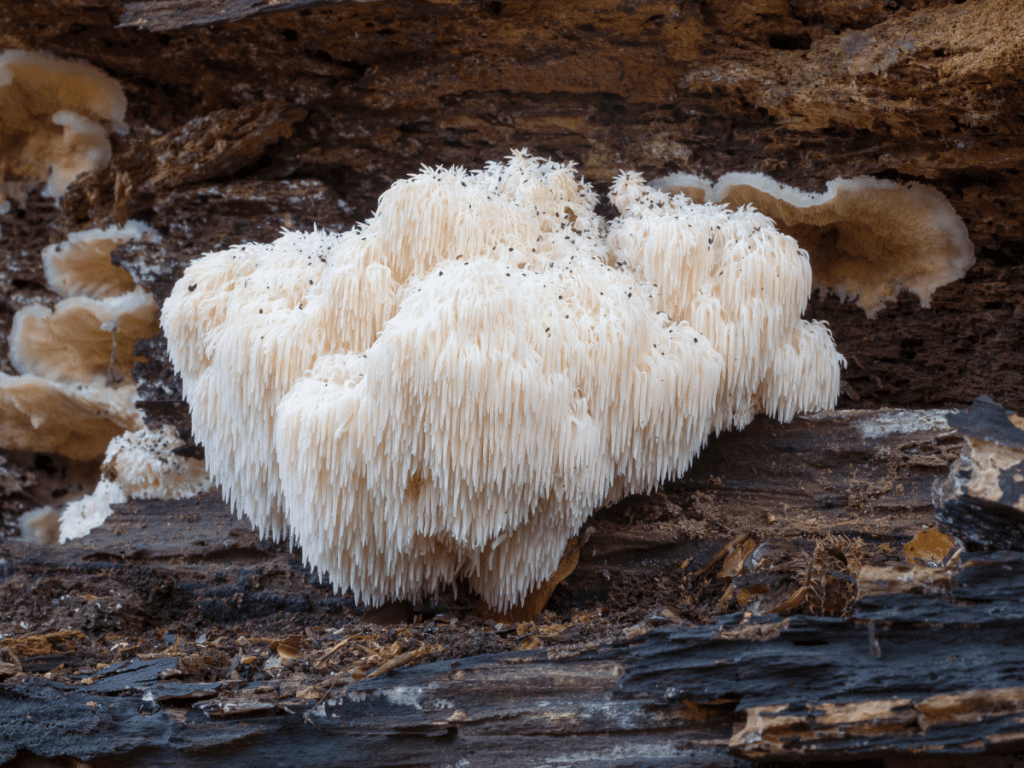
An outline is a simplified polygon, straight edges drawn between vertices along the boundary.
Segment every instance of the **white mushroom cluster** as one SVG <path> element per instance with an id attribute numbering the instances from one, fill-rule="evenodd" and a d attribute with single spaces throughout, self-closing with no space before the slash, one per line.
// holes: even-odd
<path id="1" fill-rule="evenodd" d="M 72 233 L 64 242 L 48 246 L 42 253 L 48 287 L 63 298 L 52 308 L 35 302 L 15 312 L 9 339 L 9 358 L 19 375 L 0 374 L 0 447 L 11 450 L 57 454 L 75 461 L 94 462 L 104 456 L 99 482 L 88 496 L 67 495 L 62 510 L 49 506 L 29 511 L 22 519 L 23 532 L 42 543 L 55 543 L 85 535 L 112 512 L 111 505 L 133 498 L 184 498 L 206 489 L 209 483 L 201 462 L 171 453 L 183 443 L 168 426 L 158 432 L 148 430 L 136 405 L 137 389 L 131 375 L 134 364 L 145 359 L 134 355 L 135 343 L 158 332 L 159 307 L 152 294 L 136 284 L 127 271 L 111 262 L 111 254 L 118 245 L 132 241 L 159 241 L 160 234 L 143 223 L 131 220 L 123 226 Z"/>
<path id="2" fill-rule="evenodd" d="M 611 224 L 595 213 L 596 195 L 569 167 L 520 154 L 480 171 L 428 169 L 385 192 L 375 217 L 347 234 L 289 233 L 270 245 L 244 245 L 208 255 L 191 266 L 164 305 L 162 322 L 192 410 L 194 434 L 206 447 L 207 467 L 232 504 L 266 534 L 291 536 L 312 566 L 364 602 L 414 598 L 461 578 L 497 610 L 519 602 L 555 570 L 567 541 L 596 507 L 684 473 L 711 432 L 745 425 L 759 411 L 790 419 L 797 411 L 832 407 L 838 392 L 840 358 L 825 327 L 799 320 L 812 286 L 806 254 L 759 213 L 703 206 L 653 190 L 632 173 L 619 178 L 612 193 L 622 215 Z"/>
<path id="3" fill-rule="evenodd" d="M 173 499 L 188 498 L 210 489 L 210 481 L 201 460 L 176 455 L 172 452 L 185 444 L 170 425 L 165 425 L 159 430 L 152 430 L 146 427 L 132 432 L 125 432 L 112 439 L 107 446 L 101 470 L 101 478 L 91 493 L 68 503 L 59 516 L 56 537 L 60 544 L 86 535 L 94 528 L 102 524 L 112 512 L 112 505 L 125 503 L 130 499 Z"/>

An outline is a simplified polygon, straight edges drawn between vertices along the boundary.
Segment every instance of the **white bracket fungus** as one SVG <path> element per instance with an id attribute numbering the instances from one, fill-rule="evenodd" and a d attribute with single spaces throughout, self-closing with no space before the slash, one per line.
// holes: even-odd
<path id="1" fill-rule="evenodd" d="M 66 299 L 51 309 L 40 304 L 30 305 L 16 313 L 9 338 L 11 363 L 22 376 L 0 375 L 0 447 L 43 453 L 58 453 L 71 459 L 92 460 L 102 456 L 110 439 L 124 431 L 142 428 L 141 416 L 135 406 L 136 389 L 129 376 L 136 359 L 132 351 L 136 341 L 158 332 L 158 308 L 153 297 L 110 264 L 110 252 L 120 243 L 134 239 L 157 239 L 160 235 L 142 223 L 130 222 L 124 227 L 73 233 L 65 242 L 44 249 L 44 265 L 50 286 Z"/>
<path id="2" fill-rule="evenodd" d="M 289 530 L 309 563 L 363 601 L 416 597 L 461 577 L 497 610 L 518 602 L 555 570 L 568 539 L 596 507 L 630 493 L 646 491 L 685 471 L 712 431 L 745 425 L 759 411 L 783 417 L 834 405 L 842 361 L 825 326 L 800 320 L 812 286 L 807 254 L 760 213 L 699 205 L 655 191 L 633 173 L 619 178 L 612 193 L 622 216 L 611 225 L 595 213 L 596 195 L 568 167 L 519 154 L 479 171 L 428 169 L 386 191 L 374 218 L 347 234 L 288 233 L 270 245 L 247 244 L 209 255 L 191 265 L 164 306 L 163 323 L 172 360 L 181 374 L 196 437 L 206 447 L 207 467 L 235 509 L 278 538 Z"/>
<path id="3" fill-rule="evenodd" d="M 119 296 L 134 290 L 137 284 L 127 270 L 111 262 L 111 254 L 116 247 L 127 242 L 159 242 L 162 238 L 157 231 L 142 222 L 130 220 L 124 226 L 112 226 L 105 229 L 92 229 L 71 233 L 65 241 L 47 246 L 42 253 L 44 271 L 49 287 L 63 297 L 80 296 L 98 299 Z"/>
<path id="4" fill-rule="evenodd" d="M 835 292 L 842 300 L 855 299 L 871 318 L 903 289 L 914 293 L 926 308 L 936 288 L 962 278 L 974 261 L 974 249 L 964 224 L 944 196 L 933 188 L 917 183 L 904 184 L 866 177 L 831 180 L 825 193 L 808 193 L 779 183 L 761 173 L 729 173 L 714 184 L 693 174 L 676 174 L 656 180 L 651 185 L 670 194 L 682 193 L 695 201 L 729 205 L 736 209 L 748 204 L 772 218 L 780 230 L 796 239 L 810 254 L 815 288 Z"/>
<path id="5" fill-rule="evenodd" d="M 4 182 L 3 193 L 10 194 L 17 187 L 45 183 L 43 195 L 59 200 L 69 185 L 80 175 L 105 165 L 111 157 L 110 131 L 127 131 L 125 123 L 126 99 L 118 82 L 98 68 L 84 61 L 66 60 L 44 52 L 9 50 L 0 53 L 0 112 L 4 119 L 0 123 L 0 182 Z"/>
<path id="6" fill-rule="evenodd" d="M 40 304 L 28 305 L 15 314 L 9 338 L 11 363 L 19 373 L 37 375 L 52 381 L 114 383 L 129 377 L 134 364 L 145 359 L 132 354 L 135 343 L 158 333 L 159 307 L 150 293 L 140 288 L 118 297 L 102 300 L 80 297 L 72 297 L 59 302 L 53 310 Z"/>

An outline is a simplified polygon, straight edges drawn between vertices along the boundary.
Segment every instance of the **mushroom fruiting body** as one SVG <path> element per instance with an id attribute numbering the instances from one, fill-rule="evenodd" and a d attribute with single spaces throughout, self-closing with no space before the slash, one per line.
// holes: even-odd
<path id="1" fill-rule="evenodd" d="M 59 383 L 33 375 L 11 376 L 0 372 L 0 444 L 4 449 L 46 453 L 57 453 L 75 460 L 93 460 L 102 456 L 110 440 L 125 430 L 133 430 L 142 428 L 141 415 L 135 406 L 136 388 L 132 385 L 124 385 L 116 389 L 78 383 Z"/>
<path id="2" fill-rule="evenodd" d="M 596 507 L 683 473 L 713 430 L 746 424 L 760 410 L 790 418 L 796 409 L 830 408 L 837 394 L 840 359 L 825 328 L 798 319 L 811 289 L 806 254 L 761 215 L 704 207 L 654 191 L 633 174 L 619 179 L 614 196 L 623 216 L 612 227 L 595 213 L 595 194 L 566 166 L 518 155 L 478 172 L 430 169 L 392 186 L 369 222 L 343 235 L 289 233 L 270 245 L 244 245 L 204 257 L 189 268 L 163 307 L 170 356 L 181 374 L 196 437 L 206 446 L 207 467 L 237 511 L 277 537 L 289 530 L 309 563 L 366 602 L 416 597 L 462 577 L 494 608 L 515 604 L 555 570 L 567 540 Z"/>
<path id="3" fill-rule="evenodd" d="M 0 448 L 58 454 L 74 459 L 89 460 L 102 457 L 110 439 L 124 431 L 142 428 L 141 415 L 135 407 L 136 386 L 128 380 L 132 365 L 141 359 L 132 354 L 135 342 L 158 331 L 158 306 L 150 294 L 136 285 L 127 272 L 111 264 L 111 251 L 119 244 L 134 239 L 159 239 L 158 233 L 140 222 L 129 221 L 126 226 L 72 233 L 65 242 L 49 246 L 42 253 L 49 287 L 65 298 L 52 309 L 38 303 L 21 308 L 15 315 L 8 341 L 11 363 L 22 376 L 0 375 Z"/>
<path id="4" fill-rule="evenodd" d="M 130 220 L 122 226 L 112 226 L 105 229 L 93 229 L 70 233 L 64 241 L 50 245 L 43 249 L 42 256 L 44 270 L 49 287 L 62 297 L 81 296 L 97 299 L 119 296 L 132 291 L 137 287 L 130 273 L 122 267 L 112 263 L 111 254 L 118 246 L 128 242 L 158 242 L 162 239 L 157 231 L 139 221 Z"/>
<path id="5" fill-rule="evenodd" d="M 780 230 L 796 239 L 809 253 L 815 288 L 834 293 L 844 300 L 855 300 L 869 317 L 875 317 L 880 309 L 905 289 L 916 295 L 926 308 L 936 288 L 962 278 L 974 261 L 974 250 L 965 225 L 939 190 L 914 182 L 904 184 L 869 177 L 839 178 L 828 182 L 825 193 L 809 193 L 780 183 L 761 173 L 728 173 L 715 183 L 691 174 L 674 174 L 654 181 L 651 185 L 670 194 L 682 193 L 695 201 L 725 204 L 737 209 L 748 204 L 772 218 Z"/>
<path id="6" fill-rule="evenodd" d="M 637 174 L 623 174 L 613 185 L 610 196 L 622 214 L 611 226 L 607 242 L 618 260 L 638 277 L 658 285 L 657 308 L 676 321 L 685 321 L 709 341 L 722 356 L 726 367 L 716 400 L 714 430 L 745 427 L 757 413 L 767 413 L 783 420 L 791 420 L 797 412 L 830 408 L 838 396 L 840 358 L 826 326 L 799 319 L 810 296 L 812 275 L 806 252 L 791 238 L 779 232 L 769 218 L 753 210 L 731 213 L 723 206 L 693 204 L 684 194 L 670 197 L 645 185 Z"/>
<path id="7" fill-rule="evenodd" d="M 15 314 L 9 339 L 11 363 L 19 373 L 37 375 L 54 381 L 102 382 L 106 379 L 119 381 L 129 376 L 134 363 L 145 360 L 133 354 L 134 343 L 157 333 L 159 309 L 151 294 L 141 288 L 121 296 L 102 300 L 73 296 L 60 302 L 52 309 L 37 303 L 23 308 Z"/>
<path id="8" fill-rule="evenodd" d="M 60 516 L 57 537 L 60 543 L 86 535 L 94 528 L 102 524 L 112 512 L 111 505 L 125 502 L 129 499 L 174 499 L 187 498 L 209 489 L 210 481 L 202 462 L 193 458 L 174 455 L 173 450 L 184 445 L 171 426 L 166 425 L 156 432 L 145 427 L 116 436 L 107 445 L 101 470 L 101 480 L 90 494 L 67 504 Z"/>
<path id="9" fill-rule="evenodd" d="M 126 98 L 118 82 L 98 68 L 86 62 L 63 59 L 45 52 L 10 50 L 0 52 L 0 113 L 5 118 L 0 125 L 0 159 L 4 159 L 8 172 L 21 182 L 4 181 L 8 185 L 45 183 L 43 195 L 58 199 L 78 176 L 106 164 L 111 156 L 110 131 L 125 131 Z"/>

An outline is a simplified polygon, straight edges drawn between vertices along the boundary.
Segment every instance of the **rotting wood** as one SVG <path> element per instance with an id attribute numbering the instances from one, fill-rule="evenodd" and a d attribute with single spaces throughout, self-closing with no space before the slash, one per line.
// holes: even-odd
<path id="1" fill-rule="evenodd" d="M 424 163 L 477 167 L 523 145 L 545 156 L 577 161 L 586 178 L 605 185 L 620 168 L 638 168 L 650 177 L 681 169 L 712 176 L 754 169 L 809 190 L 836 176 L 867 175 L 932 182 L 948 195 L 982 251 L 966 280 L 939 290 L 927 312 L 905 296 L 873 322 L 833 299 L 811 301 L 810 315 L 828 320 L 849 365 L 841 404 L 964 405 L 985 391 L 1020 409 L 1024 321 L 1021 199 L 1024 189 L 1016 0 L 949 2 L 699 3 L 346 3 L 165 0 L 159 3 L 54 0 L 43 14 L 35 2 L 0 5 L 0 44 L 88 59 L 128 84 L 130 135 L 114 138 L 117 175 L 85 178 L 69 193 L 64 214 L 36 196 L 3 219 L 3 264 L 11 278 L 0 316 L 5 331 L 17 306 L 54 297 L 44 288 L 38 251 L 73 230 L 142 215 L 165 235 L 164 243 L 125 246 L 116 257 L 158 270 L 164 291 L 192 257 L 239 241 L 273 239 L 281 228 L 346 227 L 368 215 L 386 186 Z M 301 623 L 329 649 L 338 639 L 321 627 L 351 619 L 351 606 L 308 580 L 297 556 L 259 540 L 209 496 L 196 502 L 195 515 L 173 505 L 130 505 L 81 549 L 51 550 L 0 543 L 5 634 L 45 636 L 41 622 L 76 623 L 94 644 L 51 643 L 47 652 L 6 662 L 23 668 L 5 682 L 3 714 L 27 736 L 24 763 L 49 749 L 59 764 L 93 753 L 106 765 L 253 764 L 454 763 L 460 754 L 496 765 L 555 759 L 570 763 L 747 765 L 726 752 L 732 733 L 750 720 L 735 699 L 657 701 L 640 688 L 634 698 L 586 698 L 586 687 L 550 685 L 555 706 L 529 686 L 535 663 L 572 667 L 587 650 L 562 623 L 573 606 L 595 601 L 634 611 L 621 636 L 634 650 L 664 643 L 666 632 L 694 629 L 679 620 L 694 576 L 721 545 L 753 528 L 757 541 L 814 539 L 835 528 L 899 555 L 902 543 L 930 518 L 927 486 L 961 444 L 956 436 L 881 436 L 889 456 L 871 454 L 869 438 L 842 452 L 850 430 L 828 418 L 802 425 L 821 438 L 787 445 L 785 429 L 761 418 L 743 435 L 722 435 L 688 476 L 664 493 L 601 511 L 577 571 L 553 593 L 557 622 L 525 628 L 473 624 L 460 634 L 458 610 L 426 630 L 452 645 L 477 633 L 501 654 L 497 672 L 491 710 L 456 710 L 439 727 L 403 699 L 423 667 L 402 668 L 376 679 L 365 700 L 378 708 L 362 731 L 327 715 L 355 706 L 324 672 L 299 689 L 295 665 L 263 672 L 270 645 L 238 635 L 288 636 Z M 899 745 L 822 736 L 810 756 L 788 741 L 770 760 L 850 753 L 889 755 L 915 743 L 938 753 L 1020 748 L 1004 719 L 910 737 Z M 957 648 L 979 649 L 978 674 L 1021 667 L 1019 657 L 986 655 L 1005 628 L 945 625 L 947 601 L 912 591 L 900 598 L 930 606 L 919 647 L 952 634 Z M 718 639 L 744 650 L 759 642 L 811 643 L 854 618 L 723 619 Z M 946 683 L 945 657 L 906 657 L 886 613 L 857 628 L 851 649 L 885 665 L 902 658 L 926 685 Z M 128 672 L 132 660 L 177 659 L 177 667 L 151 669 L 186 687 L 155 708 L 139 687 L 121 695 L 74 690 Z M 143 407 L 185 430 L 189 422 L 156 338 L 144 373 Z M 298 122 L 256 129 L 238 154 L 206 118 L 238 116 L 252 104 L 308 109 Z M 988 571 L 985 600 L 1019 623 L 1014 565 L 996 555 L 959 573 L 960 581 Z M 138 186 L 155 175 L 149 141 L 166 135 L 187 138 L 195 168 L 141 193 Z M 905 695 L 915 705 L 974 690 L 983 702 L 999 696 L 980 678 L 956 682 L 964 691 Z M 819 659 L 804 644 L 786 657 L 796 670 Z M 719 598 L 723 582 L 710 577 L 696 603 Z M 815 718 L 804 700 L 785 701 L 788 713 Z M 530 657 L 511 651 L 543 636 L 545 645 Z M 353 656 L 328 659 L 326 669 L 344 671 Z M 752 676 L 767 654 L 742 656 Z M 702 643 L 674 645 L 677 661 Z M 61 683 L 86 664 L 88 677 Z M 6 366 L 6 338 L 0 333 L 0 364 Z M 477 656 L 483 678 L 493 668 Z M 989 545 L 1011 540 L 997 531 Z"/>
<path id="2" fill-rule="evenodd" d="M 355 1 L 369 2 L 374 0 L 273 0 L 269 2 L 265 0 L 144 0 L 137 2 L 128 2 L 120 19 L 120 27 L 143 29 L 156 32 L 164 32 L 230 22 L 265 14 L 316 8 Z"/>
<path id="3" fill-rule="evenodd" d="M 789 704 L 755 707 L 748 711 L 746 725 L 730 739 L 730 750 L 744 757 L 761 760 L 804 758 L 829 759 L 891 754 L 893 741 L 903 743 L 908 751 L 928 752 L 938 742 L 939 749 L 974 752 L 993 747 L 1013 749 L 1024 744 L 1024 687 L 963 691 L 952 694 L 940 694 L 919 699 L 897 698 L 863 701 L 846 704 L 807 703 L 803 712 Z M 977 729 L 978 723 L 985 723 L 987 728 Z"/>
<path id="4" fill-rule="evenodd" d="M 862 569 L 857 580 L 857 598 L 862 599 L 885 594 L 908 593 L 915 594 L 949 596 L 955 582 L 955 570 L 950 568 L 932 568 L 915 565 L 879 566 L 867 566 Z"/>
<path id="5" fill-rule="evenodd" d="M 129 664 L 86 684 L 65 685 L 39 679 L 0 688 L 3 703 L 0 733 L 6 759 L 19 747 L 40 755 L 71 755 L 113 766 L 127 765 L 144 753 L 149 766 L 171 765 L 186 754 L 193 766 L 215 759 L 241 765 L 259 755 L 272 764 L 299 765 L 342 743 L 346 753 L 320 765 L 438 764 L 468 756 L 491 765 L 518 765 L 541 759 L 633 765 L 645 755 L 669 764 L 737 765 L 736 759 L 848 758 L 853 756 L 975 754 L 1024 746 L 1020 692 L 1024 682 L 1017 632 L 1024 613 L 1015 594 L 1024 586 L 1024 553 L 994 553 L 970 558 L 956 578 L 952 602 L 941 596 L 885 594 L 862 598 L 850 619 L 800 616 L 767 625 L 735 613 L 710 626 L 663 628 L 563 657 L 545 650 L 486 655 L 401 668 L 327 693 L 321 702 L 280 696 L 274 683 L 254 683 L 241 687 L 165 682 L 159 676 L 175 659 Z M 876 626 L 882 655 L 876 659 L 869 646 L 868 621 Z M 24 717 L 47 714 L 45 732 Z M 211 691 L 216 695 L 191 708 L 195 695 Z M 761 626 L 772 629 L 761 634 L 737 631 Z M 194 713 L 184 718 L 174 714 L 184 708 Z"/>
<path id="6" fill-rule="evenodd" d="M 75 664 L 75 637 L 21 659 L 28 671 L 14 674 L 0 688 L 0 756 L 18 766 L 16 751 L 127 766 L 144 754 L 149 765 L 255 760 L 289 764 L 355 765 L 444 764 L 468 755 L 496 766 L 552 757 L 573 763 L 740 765 L 764 752 L 774 760 L 813 755 L 911 755 L 920 745 L 939 754 L 977 752 L 1017 743 L 1013 712 L 976 723 L 966 703 L 959 718 L 888 730 L 883 725 L 904 712 L 893 698 L 928 708 L 972 690 L 974 703 L 1024 684 L 1016 638 L 1024 576 L 1024 554 L 962 555 L 960 571 L 896 565 L 860 569 L 858 599 L 846 616 L 728 614 L 703 627 L 683 620 L 688 585 L 700 584 L 714 603 L 725 585 L 707 565 L 742 525 L 757 539 L 842 528 L 848 536 L 863 535 L 872 547 L 889 546 L 894 563 L 912 534 L 929 522 L 929 490 L 944 468 L 910 459 L 959 449 L 941 412 L 828 414 L 781 425 L 761 419 L 749 431 L 717 439 L 683 480 L 655 496 L 631 499 L 598 514 L 576 570 L 556 591 L 549 619 L 520 627 L 470 622 L 471 605 L 409 628 L 411 647 L 392 628 L 355 624 L 334 639 L 322 629 L 305 633 L 321 646 L 295 641 L 295 628 L 276 637 L 256 637 L 265 606 L 275 611 L 274 626 L 307 620 L 311 610 L 329 622 L 330 590 L 308 583 L 297 554 L 261 541 L 209 494 L 191 509 L 186 502 L 130 502 L 92 534 L 56 550 L 5 541 L 1 555 L 14 566 L 7 579 L 79 579 L 84 589 L 114 589 L 104 600 L 69 600 L 79 619 L 123 634 L 142 609 L 135 582 L 142 568 L 159 591 L 168 624 L 176 611 L 196 623 L 164 638 L 160 653 L 129 645 L 111 666 L 67 676 L 58 664 Z M 589 599 L 633 605 L 638 618 L 575 641 L 569 614 Z M 430 661 L 455 638 L 488 637 L 494 652 Z M 875 730 L 857 722 L 866 707 L 888 712 Z M 785 738 L 786 728 L 809 728 L 804 751 Z M 795 477 L 812 477 L 828 465 L 830 491 Z M 220 584 L 200 577 L 211 566 L 224 577 Z M 119 617 L 110 599 L 131 613 Z M 841 716 L 857 727 L 840 729 Z"/>
<path id="7" fill-rule="evenodd" d="M 0 367 L 6 365 L 6 334 L 15 308 L 35 299 L 49 300 L 37 254 L 71 231 L 141 216 L 163 233 L 162 243 L 130 250 L 171 280 L 198 254 L 248 240 L 271 241 L 283 227 L 345 229 L 370 215 L 385 188 L 423 164 L 478 167 L 523 146 L 542 156 L 577 162 L 582 175 L 603 189 L 621 169 L 637 169 L 650 178 L 681 170 L 716 178 L 730 171 L 760 171 L 801 189 L 820 190 L 827 179 L 864 175 L 921 181 L 939 187 L 968 225 L 980 259 L 964 281 L 939 289 L 927 311 L 905 296 L 870 322 L 857 307 L 813 298 L 808 315 L 827 320 L 851 365 L 844 374 L 842 405 L 966 405 L 982 392 L 1020 410 L 1024 337 L 1023 268 L 1020 256 L 1024 154 L 1018 147 L 1024 100 L 1018 85 L 1017 0 L 982 0 L 966 5 L 927 0 L 900 7 L 880 0 L 748 4 L 609 0 L 585 5 L 547 2 L 338 2 L 316 7 L 231 0 L 199 4 L 190 0 L 128 5 L 187 26 L 189 13 L 214 13 L 201 27 L 158 32 L 117 25 L 127 8 L 109 1 L 52 0 L 44 14 L 31 2 L 0 5 L 0 45 L 88 59 L 129 88 L 128 136 L 114 136 L 112 166 L 72 185 L 60 210 L 33 196 L 22 213 L 4 215 L 2 264 L 14 277 L 0 312 Z M 187 414 L 157 401 L 180 395 L 157 340 L 143 353 L 152 358 L 141 397 L 156 421 L 187 429 Z M 170 135 L 189 139 L 178 187 L 140 188 L 159 172 L 157 158 L 146 150 Z M 306 115 L 279 133 L 257 125 L 247 138 L 216 123 L 284 105 Z M 191 168 L 220 172 L 198 188 Z"/>
<path id="8" fill-rule="evenodd" d="M 1024 548 L 1024 417 L 1003 408 L 987 397 L 980 397 L 967 410 L 951 414 L 949 421 L 965 438 L 966 444 L 961 456 L 952 466 L 948 478 L 936 487 L 937 519 L 943 529 L 975 545 L 987 548 Z"/>

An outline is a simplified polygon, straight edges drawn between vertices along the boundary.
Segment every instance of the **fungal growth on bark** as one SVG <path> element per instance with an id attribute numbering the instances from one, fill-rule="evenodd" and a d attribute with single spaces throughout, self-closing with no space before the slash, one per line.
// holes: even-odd
<path id="1" fill-rule="evenodd" d="M 184 444 L 172 427 L 166 425 L 157 431 L 144 428 L 131 432 L 126 432 L 112 439 L 107 446 L 101 470 L 101 478 L 95 489 L 89 494 L 66 505 L 60 514 L 57 535 L 59 544 L 83 536 L 102 523 L 112 513 L 111 504 L 125 503 L 129 499 L 175 499 L 188 498 L 209 489 L 210 481 L 202 461 L 177 455 L 172 452 Z"/>
<path id="2" fill-rule="evenodd" d="M 125 226 L 74 233 L 63 242 L 44 248 L 43 261 L 49 287 L 64 299 L 51 308 L 36 302 L 16 312 L 9 337 L 9 358 L 19 377 L 0 373 L 0 448 L 60 455 L 77 460 L 93 460 L 102 457 L 110 440 L 121 432 L 142 429 L 143 423 L 135 404 L 136 388 L 130 377 L 131 368 L 139 359 L 132 351 L 137 341 L 157 333 L 159 310 L 153 297 L 110 263 L 110 253 L 118 244 L 134 239 L 157 239 L 159 234 L 139 222 L 129 221 Z"/>
<path id="3" fill-rule="evenodd" d="M 133 365 L 145 359 L 133 354 L 134 343 L 158 333 L 159 308 L 151 294 L 140 288 L 121 296 L 102 300 L 80 297 L 64 299 L 52 309 L 40 304 L 31 304 L 16 312 L 9 338 L 11 362 L 20 374 L 35 374 L 54 381 L 112 383 L 129 378 Z"/>
<path id="4" fill-rule="evenodd" d="M 126 99 L 119 83 L 100 69 L 84 61 L 63 59 L 49 53 L 38 51 L 8 50 L 0 53 L 0 157 L 0 204 L 8 197 L 20 197 L 28 186 L 44 185 L 43 195 L 59 200 L 69 185 L 80 175 L 105 165 L 111 158 L 109 135 L 112 131 L 125 131 Z"/>
<path id="5" fill-rule="evenodd" d="M 86 486 L 96 485 L 88 495 L 69 494 L 60 507 L 50 506 L 28 511 L 21 522 L 26 534 L 45 544 L 83 536 L 112 513 L 111 505 L 133 498 L 186 498 L 210 485 L 202 462 L 170 453 L 183 443 L 169 426 L 156 433 L 146 428 L 136 404 L 137 388 L 131 376 L 133 365 L 146 359 L 133 354 L 136 342 L 159 332 L 159 306 L 151 293 L 136 284 L 128 272 L 110 261 L 113 249 L 130 241 L 158 241 L 161 235 L 143 223 L 129 220 L 124 226 L 78 232 L 42 251 L 48 287 L 63 298 L 52 308 L 38 302 L 16 312 L 9 337 L 9 357 L 19 376 L 0 375 L 0 447 L 36 453 L 54 453 L 80 462 L 104 459 L 98 478 L 94 474 Z"/>
<path id="6" fill-rule="evenodd" d="M 772 218 L 781 231 L 795 238 L 809 253 L 816 289 L 833 292 L 844 300 L 855 300 L 871 318 L 903 289 L 915 294 L 926 308 L 936 288 L 962 278 L 974 262 L 974 249 L 964 224 L 943 195 L 933 188 L 914 182 L 904 184 L 866 177 L 832 179 L 824 193 L 809 193 L 779 183 L 765 175 L 754 173 L 729 173 L 713 183 L 692 174 L 676 174 L 656 180 L 652 185 L 671 194 L 682 193 L 694 201 L 728 205 L 735 209 L 748 204 Z"/>
<path id="7" fill-rule="evenodd" d="M 104 229 L 97 228 L 70 233 L 64 241 L 43 248 L 42 259 L 46 278 L 49 288 L 62 297 L 79 296 L 100 299 L 119 296 L 132 291 L 137 287 L 135 281 L 127 269 L 112 263 L 111 254 L 118 246 L 128 242 L 159 242 L 162 238 L 157 231 L 142 222 L 129 220 L 122 226 L 111 226 Z"/>
<path id="8" fill-rule="evenodd" d="M 123 386 L 115 389 L 102 386 L 57 382 L 35 375 L 11 376 L 0 372 L 0 446 L 6 449 L 39 453 L 55 453 L 74 460 L 93 460 L 102 456 L 110 440 L 125 430 L 139 429 L 143 426 L 141 416 L 135 406 L 135 386 Z"/>
<path id="9" fill-rule="evenodd" d="M 263 533 L 292 536 L 312 566 L 364 602 L 416 597 L 460 578 L 497 610 L 519 602 L 555 570 L 568 540 L 595 508 L 685 472 L 711 432 L 744 425 L 759 411 L 790 419 L 796 411 L 832 407 L 838 392 L 839 356 L 825 327 L 799 320 L 812 286 L 806 254 L 762 214 L 702 206 L 653 190 L 634 174 L 621 176 L 612 193 L 622 216 L 611 226 L 595 212 L 596 195 L 569 167 L 520 154 L 480 171 L 428 169 L 391 187 L 371 220 L 346 234 L 288 233 L 270 245 L 243 245 L 208 255 L 191 265 L 164 306 L 162 323 L 193 414 L 193 432 L 206 449 L 207 467 L 237 512 L 246 514 Z"/>

